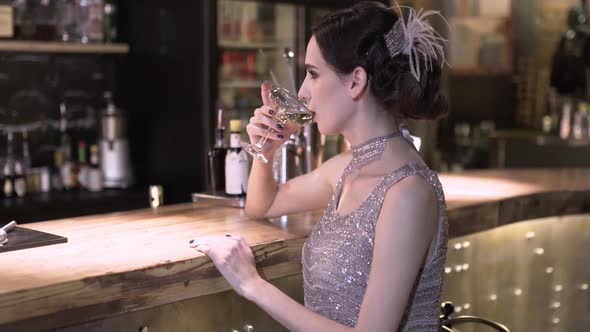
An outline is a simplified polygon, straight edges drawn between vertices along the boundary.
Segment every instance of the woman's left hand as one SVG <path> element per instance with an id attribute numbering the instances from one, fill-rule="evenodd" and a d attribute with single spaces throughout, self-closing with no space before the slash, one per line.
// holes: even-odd
<path id="1" fill-rule="evenodd" d="M 209 256 L 220 272 L 238 294 L 247 298 L 247 294 L 254 289 L 256 283 L 262 280 L 256 269 L 253 252 L 241 236 L 235 237 L 227 234 L 225 237 L 208 237 L 196 238 L 190 241 L 190 247 Z"/>

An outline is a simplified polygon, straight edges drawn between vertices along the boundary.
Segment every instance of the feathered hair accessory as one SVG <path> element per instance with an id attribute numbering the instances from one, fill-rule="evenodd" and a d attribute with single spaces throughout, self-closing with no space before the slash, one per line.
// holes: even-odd
<path id="1" fill-rule="evenodd" d="M 439 16 L 448 24 L 439 11 L 420 9 L 417 13 L 412 7 L 402 7 L 409 10 L 407 22 L 404 19 L 402 11 L 400 6 L 396 4 L 400 14 L 398 19 L 390 31 L 384 35 L 384 37 L 391 59 L 401 53 L 409 56 L 410 69 L 417 81 L 420 81 L 420 75 L 421 71 L 420 62 L 420 58 L 423 58 L 427 69 L 432 70 L 434 61 L 439 61 L 440 56 L 442 67 L 446 62 L 444 48 L 448 41 L 441 36 L 425 19 L 430 16 L 435 15 Z"/>

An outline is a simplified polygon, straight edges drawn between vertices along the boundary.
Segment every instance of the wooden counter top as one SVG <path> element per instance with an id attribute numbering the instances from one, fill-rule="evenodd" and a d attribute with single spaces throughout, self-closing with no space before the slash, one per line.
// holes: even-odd
<path id="1" fill-rule="evenodd" d="M 253 248 L 262 274 L 269 280 L 301 272 L 300 253 L 302 244 L 321 215 L 321 211 L 292 215 L 267 221 L 250 220 L 238 209 L 199 204 L 179 204 L 154 210 L 149 209 L 28 224 L 25 227 L 68 237 L 68 243 L 10 252 L 0 254 L 0 330 L 19 331 L 41 326 L 45 329 L 60 327 L 227 290 L 228 286 L 208 259 L 187 246 L 190 239 L 199 236 L 232 234 L 242 235 Z M 521 220 L 552 215 L 590 212 L 590 169 L 558 170 L 499 170 L 440 175 L 447 198 L 451 237 L 488 229 Z"/>

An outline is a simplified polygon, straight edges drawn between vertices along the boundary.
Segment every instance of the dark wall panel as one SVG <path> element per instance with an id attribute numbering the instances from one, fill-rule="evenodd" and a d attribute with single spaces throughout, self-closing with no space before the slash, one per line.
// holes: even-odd
<path id="1" fill-rule="evenodd" d="M 208 68 L 212 52 L 210 47 L 214 42 L 210 27 L 214 22 L 211 1 L 133 1 L 126 4 L 124 9 L 128 18 L 126 33 L 131 49 L 131 53 L 123 70 L 122 81 L 122 102 L 129 111 L 129 136 L 140 185 L 159 184 L 163 186 L 166 203 L 189 201 L 191 192 L 205 190 L 206 151 L 210 143 L 210 116 L 212 95 L 210 87 L 216 85 Z"/>

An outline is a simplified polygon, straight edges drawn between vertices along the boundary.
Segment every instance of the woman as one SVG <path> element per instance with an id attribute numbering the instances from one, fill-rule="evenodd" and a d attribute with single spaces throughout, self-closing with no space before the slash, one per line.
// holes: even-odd
<path id="1" fill-rule="evenodd" d="M 428 169 L 411 143 L 409 133 L 399 128 L 404 118 L 433 119 L 446 111 L 446 101 L 439 93 L 442 53 L 442 40 L 430 25 L 412 11 L 405 21 L 393 10 L 378 3 L 365 2 L 327 16 L 315 27 L 306 52 L 307 74 L 298 94 L 313 111 L 320 132 L 326 134 L 342 133 L 352 146 L 352 151 L 335 156 L 312 172 L 278 185 L 274 182 L 271 165 L 255 160 L 251 171 L 246 211 L 250 216 L 264 218 L 326 207 L 324 215 L 303 247 L 304 307 L 261 278 L 256 271 L 251 250 L 241 237 L 195 239 L 192 246 L 210 257 L 223 275 L 237 292 L 258 305 L 291 331 L 438 331 L 438 317 L 447 239 L 446 207 L 442 190 L 435 173 Z M 250 140 L 255 142 L 269 127 L 276 128 L 272 143 L 267 143 L 264 151 L 269 157 L 297 128 L 290 124 L 285 128 L 272 119 L 274 111 L 267 106 L 268 85 L 262 84 L 263 106 L 256 110 L 247 128 Z"/>

